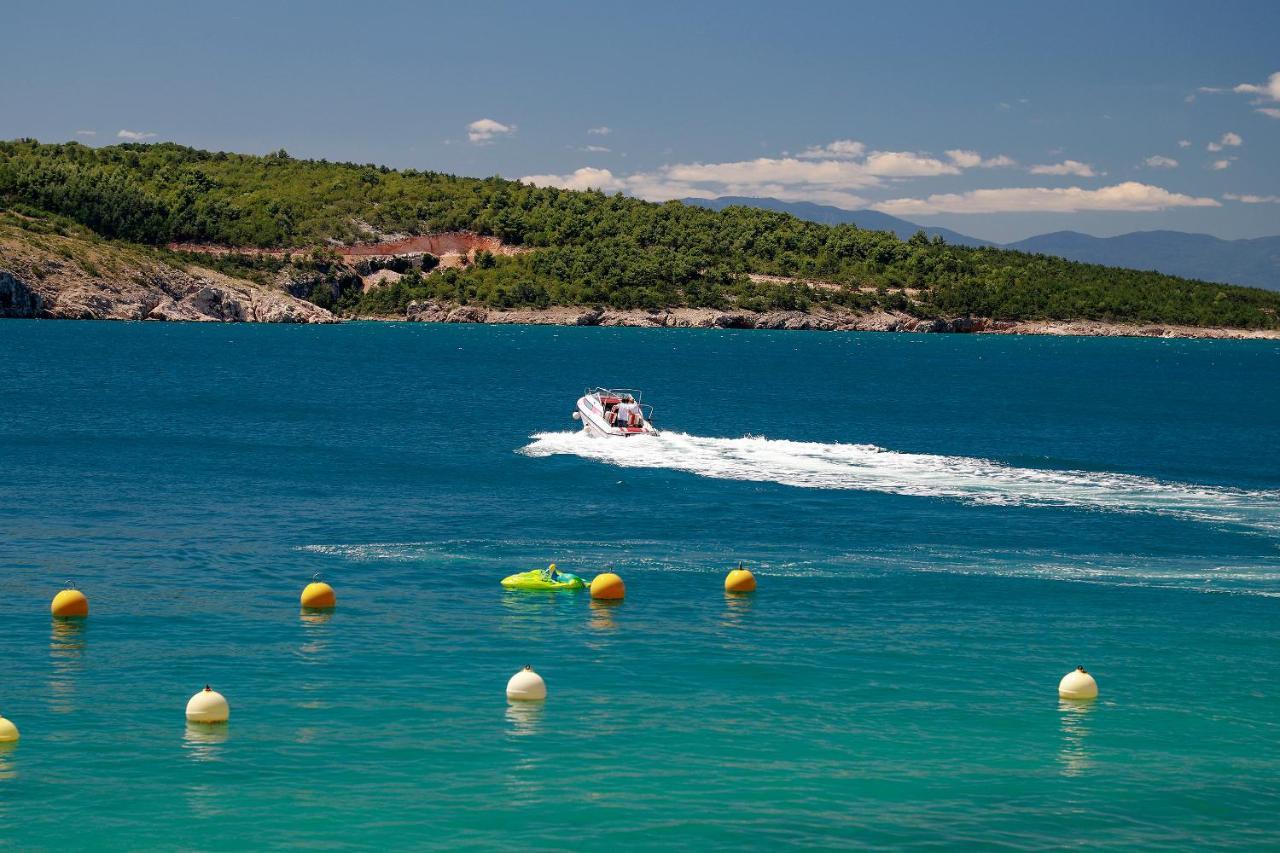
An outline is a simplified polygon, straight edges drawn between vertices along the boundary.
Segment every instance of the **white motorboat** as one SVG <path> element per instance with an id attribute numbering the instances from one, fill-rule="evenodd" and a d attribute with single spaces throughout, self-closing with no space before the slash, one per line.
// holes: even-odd
<path id="1" fill-rule="evenodd" d="M 637 435 L 655 435 L 659 432 L 652 424 L 652 407 L 641 402 L 641 392 L 631 389 L 615 389 L 595 388 L 586 390 L 578 401 L 576 410 L 572 415 L 575 420 L 581 421 L 584 430 L 593 435 L 625 437 Z"/>

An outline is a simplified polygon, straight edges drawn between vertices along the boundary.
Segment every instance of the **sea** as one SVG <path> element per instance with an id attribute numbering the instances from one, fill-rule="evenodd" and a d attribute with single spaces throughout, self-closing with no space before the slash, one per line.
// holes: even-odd
<path id="1" fill-rule="evenodd" d="M 1280 342 L 365 323 L 323 326 L 0 321 L 0 710 L 22 736 L 0 750 L 0 847 L 18 850 L 460 849 L 1095 848 L 1277 848 L 1280 838 Z M 585 387 L 641 388 L 661 436 L 592 439 L 569 417 Z M 501 578 L 550 564 L 587 578 L 612 570 L 627 584 L 621 603 L 594 602 L 586 592 L 507 592 Z M 184 706 L 207 683 L 230 701 L 228 725 L 188 726 Z M 527 664 L 546 679 L 545 703 L 508 703 L 506 681 Z M 1058 680 L 1082 664 L 1100 685 L 1094 702 L 1060 701 Z M 67 584 L 89 596 L 87 620 L 52 620 L 48 602 Z M 317 574 L 337 591 L 333 612 L 302 612 L 298 593 Z M 741 562 L 757 576 L 756 593 L 726 596 L 723 576 Z"/>

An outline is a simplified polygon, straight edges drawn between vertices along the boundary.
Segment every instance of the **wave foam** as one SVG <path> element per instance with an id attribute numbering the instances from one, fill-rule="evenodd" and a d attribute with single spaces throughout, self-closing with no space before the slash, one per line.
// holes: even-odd
<path id="1" fill-rule="evenodd" d="M 1022 468 L 980 458 L 897 452 L 872 445 L 789 441 L 759 437 L 727 438 L 703 437 L 674 432 L 616 440 L 592 437 L 584 432 L 546 432 L 533 435 L 531 443 L 518 451 L 532 457 L 571 455 L 621 467 L 670 469 L 712 478 L 775 483 L 802 488 L 869 491 L 950 499 L 985 505 L 1079 507 L 1124 512 L 1145 512 L 1240 525 L 1270 531 L 1280 530 L 1280 492 L 1245 490 L 1170 482 L 1133 475 L 1089 471 Z"/>

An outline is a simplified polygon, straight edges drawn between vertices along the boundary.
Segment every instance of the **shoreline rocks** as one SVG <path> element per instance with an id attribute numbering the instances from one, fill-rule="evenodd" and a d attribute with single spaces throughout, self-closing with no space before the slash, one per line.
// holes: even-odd
<path id="1" fill-rule="evenodd" d="M 1083 320 L 1043 321 L 1014 321 L 968 316 L 945 318 L 919 318 L 901 312 L 879 311 L 860 313 L 840 309 L 820 310 L 809 313 L 797 311 L 758 312 L 687 308 L 640 310 L 609 309 L 598 306 L 504 309 L 488 309 L 477 306 L 460 306 L 428 301 L 414 301 L 407 307 L 405 317 L 361 317 L 366 320 L 407 320 L 413 322 L 513 324 L 616 327 L 707 328 L 812 331 L 867 331 L 930 334 L 992 334 L 1229 339 L 1280 339 L 1280 331 L 1116 323 Z"/>

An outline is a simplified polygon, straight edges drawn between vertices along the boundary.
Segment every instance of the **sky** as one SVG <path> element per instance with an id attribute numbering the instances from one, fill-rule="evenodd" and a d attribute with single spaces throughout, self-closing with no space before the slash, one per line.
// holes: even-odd
<path id="1" fill-rule="evenodd" d="M 291 155 L 620 191 L 650 200 L 744 194 L 867 208 L 1001 242 L 1067 228 L 1101 236 L 1165 228 L 1241 238 L 1280 234 L 1280 2 L 872 3 L 548 3 L 237 2 L 199 4 L 7 0 L 0 21 L 6 56 L 0 86 L 0 137 L 105 144 L 170 141 L 207 149 L 259 153 L 285 148 Z"/>

